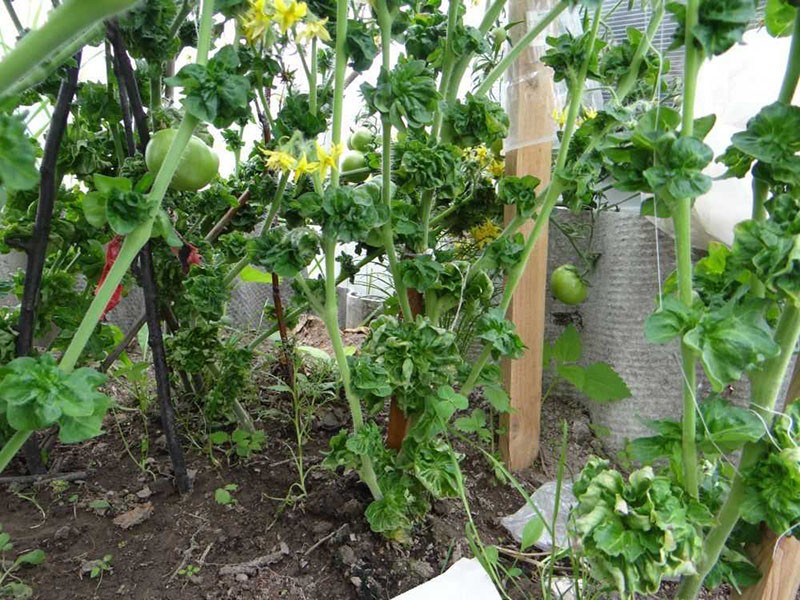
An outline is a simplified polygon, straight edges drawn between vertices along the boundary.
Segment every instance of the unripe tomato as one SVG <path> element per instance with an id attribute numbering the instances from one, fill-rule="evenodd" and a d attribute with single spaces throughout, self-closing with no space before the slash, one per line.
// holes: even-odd
<path id="1" fill-rule="evenodd" d="M 551 292 L 555 298 L 565 304 L 572 305 L 577 305 L 582 303 L 586 298 L 588 294 L 588 287 L 581 277 L 576 267 L 570 264 L 564 264 L 555 269 L 551 275 L 550 282 Z"/>
<path id="2" fill-rule="evenodd" d="M 495 47 L 499 47 L 502 43 L 506 41 L 507 37 L 507 30 L 503 27 L 495 27 L 491 32 Z"/>
<path id="3" fill-rule="evenodd" d="M 170 188 L 179 191 L 196 191 L 206 186 L 218 173 L 219 158 L 208 145 L 196 136 L 192 136 L 182 154 L 176 171 L 170 183 Z M 158 172 L 177 133 L 175 129 L 164 129 L 155 133 L 146 147 L 145 160 L 148 170 L 154 174 Z"/>
<path id="4" fill-rule="evenodd" d="M 343 153 L 341 165 L 341 174 L 344 179 L 351 182 L 364 182 L 368 177 L 370 172 L 357 173 L 349 174 L 348 172 L 362 169 L 366 169 L 367 165 L 366 157 L 361 151 L 354 150 Z"/>
<path id="5" fill-rule="evenodd" d="M 347 143 L 349 149 L 362 152 L 366 152 L 372 149 L 375 143 L 375 136 L 368 128 L 358 128 L 349 136 Z"/>

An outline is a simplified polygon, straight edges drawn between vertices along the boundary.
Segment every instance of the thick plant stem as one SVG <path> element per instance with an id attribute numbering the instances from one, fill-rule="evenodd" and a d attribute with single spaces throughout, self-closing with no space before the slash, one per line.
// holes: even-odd
<path id="1" fill-rule="evenodd" d="M 396 293 L 403 317 L 407 321 L 414 320 L 408 299 L 408 295 L 399 270 L 399 262 L 394 242 L 394 235 L 391 222 L 388 222 L 382 226 L 382 236 Z M 392 155 L 391 122 L 388 115 L 382 115 L 381 119 L 382 133 L 382 200 L 391 215 L 391 163 Z M 385 0 L 378 0 L 376 7 L 377 18 L 380 28 L 382 52 L 382 68 L 388 72 L 391 67 L 391 28 L 392 20 Z"/>
<path id="2" fill-rule="evenodd" d="M 600 22 L 600 8 L 595 11 L 592 23 L 590 41 L 586 51 L 586 57 L 575 80 L 568 83 L 569 100 L 564 131 L 556 160 L 555 171 L 556 175 L 546 189 L 543 200 L 532 230 L 528 236 L 520 260 L 508 271 L 506 284 L 500 306 L 500 310 L 507 312 L 534 248 L 546 225 L 562 191 L 562 186 L 557 175 L 565 166 L 578 116 L 581 108 L 585 84 L 589 66 L 589 59 L 593 53 Z M 477 382 L 483 369 L 491 356 L 491 347 L 485 346 L 474 365 L 460 393 L 467 395 Z"/>
<path id="3" fill-rule="evenodd" d="M 639 77 L 639 68 L 647 52 L 651 48 L 652 41 L 660 26 L 665 13 L 665 4 L 663 0 L 657 0 L 654 4 L 653 13 L 646 30 L 635 51 L 628 71 L 616 90 L 616 94 L 620 101 L 626 97 L 633 89 Z"/>
<path id="4" fill-rule="evenodd" d="M 50 58 L 63 46 L 98 22 L 131 7 L 137 0 L 97 0 L 89 3 L 84 0 L 65 0 L 60 6 L 51 12 L 46 23 L 38 29 L 31 31 L 20 40 L 12 51 L 0 61 L 0 95 L 5 95 L 15 83 L 22 79 L 39 65 Z"/>
<path id="5" fill-rule="evenodd" d="M 23 446 L 32 434 L 32 431 L 18 431 L 9 439 L 8 439 L 0 451 L 0 473 L 2 473 L 17 453 Z"/>
<path id="6" fill-rule="evenodd" d="M 188 476 L 183 452 L 177 432 L 175 409 L 172 404 L 170 390 L 169 372 L 160 321 L 156 281 L 149 241 L 140 252 L 141 281 L 144 297 L 149 333 L 148 339 L 152 354 L 161 421 L 175 477 L 176 486 L 181 495 L 191 490 L 191 482 Z"/>
<path id="7" fill-rule="evenodd" d="M 332 144 L 337 145 L 341 143 L 342 137 L 342 127 L 343 105 L 345 86 L 345 75 L 347 63 L 347 56 L 346 45 L 348 0 L 337 0 L 336 28 L 335 39 L 335 58 L 333 109 L 332 116 Z M 340 173 L 338 169 L 334 169 L 331 174 L 331 186 L 336 188 L 339 184 Z"/>
<path id="8" fill-rule="evenodd" d="M 524 50 L 570 5 L 566 0 L 561 0 L 545 15 L 539 23 L 522 37 L 490 72 L 475 92 L 476 96 L 482 96 L 486 95 L 497 81 L 508 69 Z M 457 85 L 453 86 L 453 82 L 451 82 L 451 87 L 457 87 Z"/>
<path id="9" fill-rule="evenodd" d="M 743 502 L 746 486 L 741 475 L 758 460 L 763 449 L 757 442 L 745 445 L 738 469 L 729 493 L 717 517 L 717 524 L 705 538 L 703 554 L 697 570 L 697 574 L 684 580 L 676 596 L 677 600 L 694 600 L 700 592 L 703 581 L 715 564 L 740 516 L 740 509 Z M 780 354 L 766 362 L 761 370 L 751 376 L 753 391 L 751 402 L 751 408 L 759 413 L 767 423 L 771 421 L 774 408 L 795 347 L 800 336 L 800 308 L 793 304 L 787 304 L 776 327 L 775 338 L 781 349 Z"/>
<path id="10" fill-rule="evenodd" d="M 363 415 L 360 402 L 351 387 L 349 366 L 338 322 L 335 252 L 336 240 L 327 236 L 323 242 L 323 248 L 325 259 L 325 304 L 322 316 L 330 337 L 336 361 L 339 369 L 343 387 L 353 421 L 354 431 L 359 431 L 364 425 Z M 362 480 L 368 487 L 374 499 L 382 499 L 382 493 L 369 455 L 363 455 L 362 464 L 359 474 Z"/>
<path id="11" fill-rule="evenodd" d="M 696 440 L 696 358 L 693 351 L 683 342 L 681 348 L 683 380 L 682 445 L 682 454 L 684 486 L 688 494 L 695 499 L 699 496 Z M 672 209 L 675 234 L 676 266 L 679 299 L 685 306 L 691 306 L 693 299 L 693 268 L 691 256 L 691 213 L 693 198 L 689 197 L 674 200 Z M 694 108 L 698 74 L 702 58 L 702 54 L 695 41 L 693 32 L 698 21 L 699 0 L 688 0 L 686 6 L 685 33 L 685 71 L 683 96 L 681 137 L 693 137 L 694 121 Z"/>
<path id="12" fill-rule="evenodd" d="M 149 195 L 152 205 L 150 217 L 125 238 L 119 255 L 102 286 L 98 290 L 78 329 L 61 359 L 60 366 L 66 372 L 72 371 L 97 324 L 116 287 L 120 282 L 143 246 L 149 240 L 154 220 L 169 185 L 176 171 L 182 153 L 199 121 L 194 117 L 186 113 L 179 127 L 162 165 L 157 174 Z M 203 65 L 207 63 L 211 40 L 211 29 L 213 22 L 214 0 L 204 0 L 202 8 L 197 49 L 197 63 Z"/>
<path id="13" fill-rule="evenodd" d="M 688 493 L 695 499 L 698 495 L 697 454 L 696 443 L 696 358 L 692 350 L 682 342 L 681 347 L 681 360 L 683 376 L 682 395 L 683 399 L 682 414 L 682 454 L 684 485 Z M 687 306 L 692 306 L 692 270 L 690 226 L 691 212 L 691 199 L 677 201 L 673 207 L 673 221 L 674 225 L 679 299 Z"/>
<path id="14" fill-rule="evenodd" d="M 472 52 L 467 52 L 457 60 L 452 69 L 447 83 L 445 99 L 448 104 L 453 102 L 457 98 L 461 82 L 474 55 Z M 506 0 L 495 0 L 487 9 L 478 29 L 485 35 L 490 31 L 499 17 L 506 3 Z"/>
<path id="15" fill-rule="evenodd" d="M 317 41 L 315 36 L 311 41 L 311 62 L 309 80 L 309 110 L 312 115 L 316 115 L 317 111 L 317 103 L 318 89 L 317 91 L 318 71 Z"/>
<path id="16" fill-rule="evenodd" d="M 450 82 L 451 73 L 453 70 L 455 55 L 453 48 L 453 40 L 456 33 L 455 30 L 457 25 L 459 9 L 462 5 L 460 1 L 453 0 L 449 3 L 448 12 L 448 17 L 445 40 L 444 51 L 444 55 L 442 61 L 442 71 L 439 89 L 440 95 L 445 98 L 447 97 L 447 92 Z M 436 112 L 431 132 L 431 137 L 435 139 L 438 137 L 443 118 L 443 109 Z"/>
<path id="17" fill-rule="evenodd" d="M 795 93 L 800 77 L 800 11 L 797 11 L 794 22 L 790 54 L 779 95 L 778 101 L 787 104 L 791 103 Z"/>

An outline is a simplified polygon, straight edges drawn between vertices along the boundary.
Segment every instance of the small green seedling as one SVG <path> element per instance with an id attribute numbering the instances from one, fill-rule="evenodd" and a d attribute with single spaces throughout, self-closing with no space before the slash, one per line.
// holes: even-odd
<path id="1" fill-rule="evenodd" d="M 224 506 L 229 506 L 234 505 L 238 502 L 232 494 L 238 490 L 238 484 L 228 484 L 223 487 L 215 489 L 214 498 L 217 503 Z"/>
<path id="2" fill-rule="evenodd" d="M 194 565 L 190 564 L 185 567 L 178 570 L 178 575 L 183 577 L 190 578 L 196 576 L 200 573 L 201 567 Z"/>
<path id="3" fill-rule="evenodd" d="M 102 580 L 103 575 L 106 573 L 111 573 L 113 569 L 111 562 L 113 558 L 113 554 L 106 554 L 101 558 L 91 562 L 89 573 L 91 579 L 98 579 Z"/>
<path id="4" fill-rule="evenodd" d="M 7 598 L 16 599 L 29 598 L 33 596 L 33 590 L 18 577 L 17 573 L 25 566 L 35 566 L 44 562 L 46 556 L 43 550 L 35 549 L 24 553 L 16 557 L 13 561 L 6 558 L 6 554 L 10 553 L 14 547 L 9 534 L 3 531 L 0 524 L 0 598 Z"/>
<path id="5" fill-rule="evenodd" d="M 237 428 L 231 433 L 223 431 L 218 431 L 214 432 L 209 435 L 209 442 L 223 452 L 229 458 L 234 454 L 240 458 L 246 459 L 262 449 L 265 441 L 265 433 L 261 431 L 248 432 Z"/>

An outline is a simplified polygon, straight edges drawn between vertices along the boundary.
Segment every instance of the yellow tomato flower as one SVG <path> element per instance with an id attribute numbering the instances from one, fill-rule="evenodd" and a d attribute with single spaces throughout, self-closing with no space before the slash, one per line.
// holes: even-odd
<path id="1" fill-rule="evenodd" d="M 489 167 L 489 171 L 492 176 L 496 178 L 499 178 L 503 176 L 505 172 L 505 165 L 504 161 L 499 159 L 495 159 L 490 163 Z"/>
<path id="2" fill-rule="evenodd" d="M 584 107 L 583 113 L 584 112 L 585 119 L 590 120 L 596 118 L 599 112 L 595 109 L 590 107 Z"/>
<path id="3" fill-rule="evenodd" d="M 553 120 L 555 121 L 559 128 L 563 128 L 566 124 L 567 112 L 559 110 L 556 107 L 553 111 L 552 116 Z"/>
<path id="4" fill-rule="evenodd" d="M 246 39 L 251 44 L 263 38 L 269 28 L 273 18 L 266 12 L 265 0 L 252 0 L 249 5 L 248 9 L 243 16 L 241 20 L 242 29 Z"/>
<path id="5" fill-rule="evenodd" d="M 272 150 L 262 149 L 261 151 L 266 157 L 266 167 L 271 170 L 285 173 L 293 170 L 297 163 L 296 159 L 289 153 L 281 150 Z"/>
<path id="6" fill-rule="evenodd" d="M 288 29 L 292 27 L 296 22 L 303 19 L 307 13 L 307 4 L 304 2 L 298 2 L 295 0 L 289 0 L 288 4 L 281 0 L 274 0 L 275 18 L 280 27 L 281 33 L 286 33 Z"/>
<path id="7" fill-rule="evenodd" d="M 303 153 L 302 157 L 297 161 L 294 167 L 294 172 L 295 182 L 299 181 L 302 176 L 306 174 L 312 174 L 318 171 L 320 167 L 320 162 L 309 162 L 305 153 Z"/>
<path id="8" fill-rule="evenodd" d="M 320 20 L 310 21 L 306 23 L 303 29 L 298 35 L 298 41 L 303 42 L 316 38 L 324 42 L 331 42 L 331 37 L 326 27 L 329 18 L 325 18 Z"/>
<path id="9" fill-rule="evenodd" d="M 500 235 L 501 229 L 498 225 L 489 219 L 487 219 L 481 224 L 473 227 L 469 230 L 469 234 L 477 248 L 481 249 L 488 245 Z"/>
<path id="10" fill-rule="evenodd" d="M 319 171 L 322 178 L 325 178 L 329 168 L 332 170 L 337 170 L 339 158 L 343 151 L 343 144 L 333 144 L 329 153 L 318 143 L 316 143 L 316 153 L 319 166 Z"/>

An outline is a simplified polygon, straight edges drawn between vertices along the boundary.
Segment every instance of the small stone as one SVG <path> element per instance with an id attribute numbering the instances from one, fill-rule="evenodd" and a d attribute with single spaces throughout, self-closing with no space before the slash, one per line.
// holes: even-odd
<path id="1" fill-rule="evenodd" d="M 362 579 L 359 577 L 355 576 L 350 578 L 351 583 L 357 588 L 360 588 L 362 585 Z"/>
<path id="2" fill-rule="evenodd" d="M 235 575 L 235 580 L 238 582 L 246 582 L 249 580 L 249 576 L 245 573 L 239 573 Z"/>
<path id="3" fill-rule="evenodd" d="M 341 561 L 344 565 L 352 567 L 356 564 L 357 558 L 354 550 L 350 546 L 344 545 L 339 548 L 338 552 L 338 556 Z"/>
<path id="4" fill-rule="evenodd" d="M 333 525 L 329 522 L 325 521 L 320 521 L 312 524 L 312 532 L 317 535 L 323 535 L 329 532 L 333 529 Z"/>
<path id="5" fill-rule="evenodd" d="M 138 506 L 129 511 L 120 515 L 113 520 L 114 524 L 126 530 L 145 521 L 151 517 L 154 511 L 153 503 L 149 502 Z"/>
<path id="6" fill-rule="evenodd" d="M 577 444 L 583 446 L 588 445 L 594 437 L 587 421 L 583 420 L 578 420 L 572 424 L 572 440 Z"/>
<path id="7" fill-rule="evenodd" d="M 148 486 L 145 486 L 135 494 L 137 498 L 144 500 L 150 497 L 153 493 Z"/>
<path id="8" fill-rule="evenodd" d="M 340 506 L 339 511 L 343 517 L 353 517 L 360 516 L 363 510 L 361 504 L 355 499 L 351 499 Z"/>
<path id="9" fill-rule="evenodd" d="M 411 560 L 409 563 L 409 567 L 410 571 L 422 579 L 427 581 L 435 576 L 435 572 L 432 566 L 426 562 L 419 560 Z"/>
<path id="10" fill-rule="evenodd" d="M 60 541 L 66 540 L 73 536 L 75 532 L 73 530 L 69 525 L 64 525 L 56 530 L 54 534 L 54 539 Z"/>
<path id="11" fill-rule="evenodd" d="M 337 414 L 332 410 L 328 410 L 323 413 L 320 418 L 320 424 L 324 429 L 333 430 L 341 428 L 343 424 L 341 420 Z"/>

